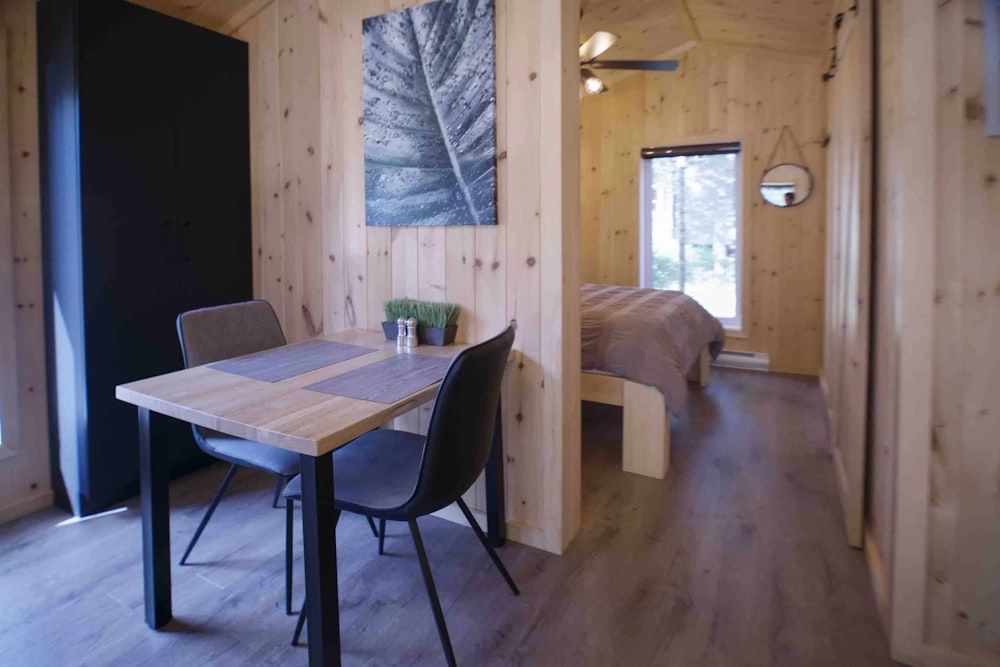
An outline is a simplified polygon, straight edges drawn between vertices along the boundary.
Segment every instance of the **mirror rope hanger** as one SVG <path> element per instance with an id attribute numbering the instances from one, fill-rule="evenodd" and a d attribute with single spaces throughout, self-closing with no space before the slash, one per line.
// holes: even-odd
<path id="1" fill-rule="evenodd" d="M 781 130 L 762 173 L 762 177 L 773 167 L 783 164 L 795 164 L 786 162 L 775 164 L 775 158 L 781 145 L 787 133 L 801 161 L 799 164 L 808 171 L 811 171 L 803 150 L 801 146 L 798 142 L 790 125 L 785 124 Z"/>

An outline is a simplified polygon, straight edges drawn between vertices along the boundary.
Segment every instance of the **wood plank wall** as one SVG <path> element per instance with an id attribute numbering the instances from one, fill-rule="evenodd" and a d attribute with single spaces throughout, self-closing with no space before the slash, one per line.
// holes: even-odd
<path id="1" fill-rule="evenodd" d="M 879 59 L 877 213 L 874 234 L 871 442 L 868 464 L 866 548 L 895 658 L 915 665 L 995 665 L 1000 655 L 1000 453 L 996 435 L 1000 427 L 1000 358 L 993 349 L 1000 325 L 1000 228 L 997 224 L 1000 139 L 986 137 L 983 114 L 983 46 L 982 3 L 972 0 L 939 3 L 932 0 L 878 0 Z"/>
<path id="2" fill-rule="evenodd" d="M 893 657 L 907 664 L 976 665 L 956 655 L 930 655 L 925 636 L 930 478 L 934 308 L 934 273 L 937 217 L 936 204 L 940 169 L 936 157 L 938 45 L 936 35 L 937 1 L 927 0 L 888 3 L 882 0 L 878 4 L 878 48 L 882 62 L 892 59 L 891 71 L 879 75 L 878 107 L 883 124 L 878 128 L 880 164 L 885 167 L 877 175 L 880 203 L 876 225 L 876 268 L 874 289 L 875 345 L 885 345 L 878 337 L 888 338 L 894 350 L 890 360 L 876 358 L 875 393 L 870 405 L 874 415 L 874 437 L 895 434 L 888 459 L 892 460 L 891 493 L 876 489 L 871 495 L 872 503 L 891 498 L 891 510 L 881 512 L 880 535 L 891 533 L 889 572 L 879 577 L 880 558 L 871 558 L 881 538 L 865 539 L 874 581 L 888 581 L 883 607 L 889 610 L 887 625 Z M 884 365 L 896 384 L 888 388 L 879 382 L 879 367 Z M 873 468 L 869 484 L 884 484 L 886 475 Z M 885 428 L 884 422 L 894 417 L 894 423 Z M 872 447 L 885 446 L 876 439 Z"/>
<path id="3" fill-rule="evenodd" d="M 844 507 L 848 540 L 852 546 L 862 546 L 866 458 L 871 246 L 872 169 L 872 67 L 871 0 L 860 0 L 857 12 L 847 11 L 838 36 L 838 63 L 834 77 L 829 83 L 828 224 L 826 259 L 826 296 L 823 383 L 830 415 L 834 461 Z M 837 2 L 838 11 L 845 11 L 853 2 Z"/>
<path id="4" fill-rule="evenodd" d="M 745 335 L 730 335 L 725 346 L 730 349 L 769 353 L 774 371 L 818 375 L 822 359 L 826 165 L 822 144 L 825 133 L 825 92 L 821 77 L 823 66 L 819 58 L 702 42 L 682 57 L 680 69 L 676 73 L 636 75 L 614 86 L 610 92 L 585 98 L 582 104 L 581 185 L 581 253 L 583 277 L 586 282 L 639 285 L 639 152 L 642 147 L 736 140 L 743 142 L 742 190 L 744 310 Z M 764 203 L 756 187 L 782 129 L 788 123 L 802 148 L 814 179 L 814 195 L 801 206 L 783 210 Z M 778 155 L 778 160 L 802 161 L 787 140 Z"/>
<path id="5" fill-rule="evenodd" d="M 394 295 L 453 301 L 463 306 L 459 337 L 474 342 L 498 333 L 513 319 L 517 324 L 517 362 L 511 366 L 506 385 L 504 424 L 507 453 L 508 526 L 513 539 L 560 552 L 577 529 L 579 505 L 579 423 L 578 264 L 576 242 L 578 176 L 576 75 L 561 63 L 575 61 L 579 4 L 577 0 L 497 0 L 499 226 L 475 228 L 371 228 L 365 227 L 361 79 L 361 21 L 365 17 L 420 4 L 418 0 L 276 0 L 235 33 L 250 44 L 253 206 L 256 295 L 274 303 L 290 340 L 355 327 L 379 330 L 383 302 Z M 426 427 L 426 409 L 408 423 L 412 429 Z"/>
<path id="6" fill-rule="evenodd" d="M 1000 658 L 1000 414 L 1000 355 L 996 351 L 1000 322 L 1000 138 L 986 138 L 983 110 L 983 2 L 959 0 L 937 5 L 938 93 L 936 186 L 937 190 L 936 261 L 935 271 L 933 347 L 933 442 L 931 453 L 926 626 L 928 644 L 995 664 Z"/>
<path id="7" fill-rule="evenodd" d="M 5 442 L 0 447 L 0 523 L 51 504 L 46 396 L 44 320 L 42 293 L 35 19 L 35 2 L 31 0 L 0 0 L 0 37 L 3 93 L 0 97 L 0 121 L 5 140 L 0 142 L 0 225 L 0 280 L 8 284 L 0 284 L 0 333 L 6 334 L 0 344 L 0 378 Z"/>

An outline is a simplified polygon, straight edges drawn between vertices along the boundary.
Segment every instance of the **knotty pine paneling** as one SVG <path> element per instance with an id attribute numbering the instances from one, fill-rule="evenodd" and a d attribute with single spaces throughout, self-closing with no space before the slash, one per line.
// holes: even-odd
<path id="1" fill-rule="evenodd" d="M 0 448 L 0 523 L 49 505 L 52 501 L 49 467 L 49 441 L 46 396 L 45 346 L 42 284 L 36 41 L 35 16 L 36 3 L 31 0 L 0 0 L 0 83 L 4 88 L 0 101 L 0 121 L 5 138 L 0 143 L 0 235 L 0 277 L 6 284 L 0 284 L 0 317 L 3 321 L 0 357 L 0 379 L 5 439 Z"/>
<path id="2" fill-rule="evenodd" d="M 935 273 L 933 346 L 931 488 L 928 533 L 926 643 L 989 663 L 1000 656 L 1000 445 L 1000 357 L 995 349 L 1000 327 L 1000 225 L 996 214 L 1000 209 L 1000 138 L 986 138 L 983 110 L 983 2 L 965 0 L 937 5 L 938 70 L 936 266 L 927 268 Z"/>
<path id="3" fill-rule="evenodd" d="M 879 558 L 871 560 L 895 659 L 915 664 L 994 665 L 1000 650 L 1000 453 L 996 435 L 1000 427 L 1000 359 L 993 348 L 1000 325 L 1000 282 L 997 174 L 1000 170 L 1000 139 L 986 137 L 983 113 L 983 7 L 975 0 L 940 3 L 879 0 L 879 164 L 875 234 L 872 435 L 869 460 L 868 529 Z"/>
<path id="4" fill-rule="evenodd" d="M 738 140 L 743 143 L 742 181 L 744 336 L 731 335 L 725 344 L 731 349 L 770 353 L 772 370 L 817 375 L 822 364 L 826 165 L 822 144 L 825 133 L 825 98 L 821 59 L 706 43 L 702 43 L 684 55 L 677 73 L 639 74 L 613 87 L 609 93 L 585 98 L 582 103 L 581 158 L 581 250 L 583 279 L 589 282 L 629 285 L 639 285 L 639 193 L 640 151 L 641 147 Z M 814 192 L 805 204 L 787 210 L 765 205 L 756 188 L 783 125 L 790 125 L 804 153 L 814 180 Z M 777 160 L 800 161 L 787 140 L 777 156 Z"/>
<path id="5" fill-rule="evenodd" d="M 830 142 L 828 153 L 829 202 L 828 219 L 826 306 L 823 378 L 830 415 L 834 461 L 844 503 L 849 543 L 857 547 L 863 544 L 863 511 L 866 465 L 869 351 L 869 317 L 871 305 L 872 180 L 872 22 L 871 3 L 859 2 L 860 12 L 848 12 L 838 36 L 840 60 L 829 90 Z"/>
<path id="6" fill-rule="evenodd" d="M 579 519 L 579 400 L 577 198 L 578 186 L 576 74 L 561 62 L 576 62 L 579 4 L 577 0 L 496 0 L 499 226 L 473 228 L 369 228 L 365 226 L 362 110 L 361 19 L 418 4 L 416 0 L 277 0 L 237 30 L 236 36 L 250 43 L 256 295 L 274 303 L 290 341 L 355 327 L 379 330 L 384 300 L 402 295 L 461 303 L 460 338 L 474 342 L 496 334 L 512 320 L 517 322 L 516 356 L 505 383 L 504 424 L 507 460 L 508 527 L 514 539 L 559 552 L 575 532 Z M 400 421 L 410 429 L 426 428 L 428 407 Z M 475 506 L 483 507 L 481 483 L 470 498 Z"/>

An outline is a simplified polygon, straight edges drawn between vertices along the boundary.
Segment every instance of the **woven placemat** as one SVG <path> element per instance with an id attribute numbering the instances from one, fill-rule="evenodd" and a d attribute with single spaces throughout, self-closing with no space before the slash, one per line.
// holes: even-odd
<path id="1" fill-rule="evenodd" d="M 394 403 L 443 379 L 450 363 L 450 359 L 416 354 L 399 354 L 389 358 L 306 387 L 305 389 L 338 396 L 389 404 Z"/>
<path id="2" fill-rule="evenodd" d="M 323 340 L 313 340 L 302 343 L 284 346 L 237 358 L 214 363 L 208 366 L 213 369 L 241 376 L 272 383 L 287 379 L 321 368 L 339 363 L 375 351 L 371 348 Z"/>

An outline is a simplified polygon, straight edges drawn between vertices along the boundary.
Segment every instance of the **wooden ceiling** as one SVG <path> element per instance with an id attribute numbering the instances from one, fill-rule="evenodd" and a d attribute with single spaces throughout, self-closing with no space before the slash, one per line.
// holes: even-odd
<path id="1" fill-rule="evenodd" d="M 581 42 L 596 30 L 609 30 L 622 38 L 606 57 L 618 59 L 667 57 L 673 52 L 686 47 L 689 42 L 710 41 L 799 53 L 821 55 L 829 50 L 829 24 L 832 4 L 830 0 L 581 0 Z"/>
<path id="2" fill-rule="evenodd" d="M 133 3 L 153 10 L 209 29 L 228 34 L 243 24 L 272 2 L 274 0 L 128 0 Z"/>
<path id="3" fill-rule="evenodd" d="M 677 0 L 581 0 L 581 16 L 580 23 L 581 43 L 597 30 L 606 30 L 619 35 L 620 41 L 607 52 L 607 57 L 617 59 L 639 59 L 657 57 L 695 39 L 685 22 Z"/>
<path id="4" fill-rule="evenodd" d="M 598 29 L 615 32 L 622 38 L 607 56 L 621 59 L 669 57 L 672 52 L 681 51 L 698 41 L 720 42 L 810 54 L 823 54 L 827 49 L 832 0 L 581 0 L 581 42 Z M 130 0 L 134 3 L 219 32 L 231 33 L 274 0 Z"/>

